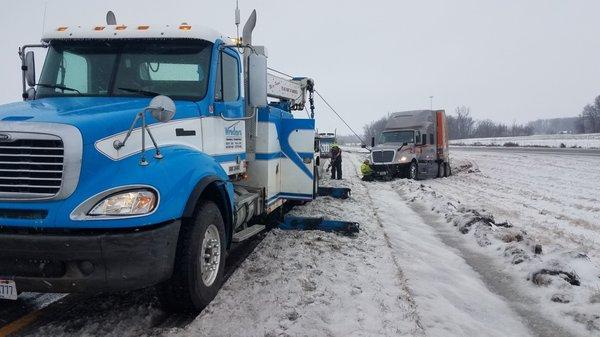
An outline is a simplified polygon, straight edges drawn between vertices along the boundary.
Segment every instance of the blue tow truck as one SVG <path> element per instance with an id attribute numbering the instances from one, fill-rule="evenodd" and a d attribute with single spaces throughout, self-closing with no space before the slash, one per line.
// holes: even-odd
<path id="1" fill-rule="evenodd" d="M 312 106 L 313 80 L 305 77 L 282 78 L 268 71 L 266 47 L 251 44 L 256 18 L 255 10 L 244 26 L 242 38 L 230 39 L 210 29 L 187 23 L 165 25 L 117 24 L 108 20 L 105 26 L 60 26 L 46 32 L 40 44 L 20 47 L 23 78 L 23 101 L 0 106 L 0 300 L 15 300 L 20 292 L 108 292 L 156 286 L 164 307 L 176 311 L 199 311 L 213 299 L 221 286 L 227 253 L 232 244 L 246 240 L 264 230 L 263 219 L 290 200 L 310 201 L 315 197 L 314 118 L 296 119 L 291 112 Z M 36 73 L 33 48 L 45 48 L 46 58 L 38 79 Z"/>

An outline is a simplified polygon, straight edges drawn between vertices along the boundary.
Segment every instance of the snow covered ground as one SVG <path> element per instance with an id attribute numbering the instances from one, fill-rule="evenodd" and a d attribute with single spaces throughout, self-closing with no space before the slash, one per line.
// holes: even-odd
<path id="1" fill-rule="evenodd" d="M 464 151 L 452 148 L 454 177 L 424 181 L 362 182 L 358 174 L 359 163 L 367 155 L 359 149 L 344 152 L 344 181 L 330 181 L 326 176 L 321 185 L 351 187 L 353 196 L 345 201 L 326 197 L 292 209 L 292 214 L 358 221 L 362 230 L 354 236 L 314 231 L 294 231 L 272 230 L 231 276 L 213 302 L 197 317 L 181 328 L 159 323 L 165 318 L 151 292 L 145 292 L 88 299 L 81 308 L 28 333 L 35 336 L 292 336 L 600 336 L 600 189 L 600 156 L 564 156 L 557 154 L 518 153 L 478 150 Z"/>
<path id="2" fill-rule="evenodd" d="M 344 181 L 324 181 L 323 185 L 340 185 L 352 188 L 352 198 L 345 201 L 323 198 L 293 211 L 300 215 L 325 215 L 334 219 L 354 220 L 361 223 L 361 232 L 355 239 L 321 232 L 271 232 L 220 293 L 214 303 L 186 328 L 169 331 L 168 336 L 236 336 L 242 331 L 248 336 L 546 336 L 579 336 L 600 335 L 600 284 L 598 262 L 598 233 L 594 227 L 600 210 L 594 207 L 597 197 L 589 192 L 599 186 L 586 186 L 597 172 L 590 170 L 600 159 L 592 158 L 575 172 L 564 173 L 566 164 L 555 158 L 535 158 L 551 164 L 538 171 L 531 171 L 531 158 L 513 155 L 519 164 L 498 168 L 512 154 L 463 153 L 455 150 L 457 174 L 450 178 L 417 182 L 400 180 L 390 183 L 363 183 L 358 178 L 357 167 L 364 154 L 346 152 Z M 579 287 L 568 283 L 564 274 L 548 275 L 562 270 L 578 279 Z M 541 245 L 542 254 L 534 254 L 535 245 Z"/>
<path id="3" fill-rule="evenodd" d="M 502 146 L 506 143 L 515 143 L 520 145 L 518 146 L 534 146 L 559 147 L 563 144 L 567 147 L 576 147 L 600 149 L 600 134 L 596 133 L 597 134 L 566 134 L 544 135 L 537 135 L 518 137 L 475 138 L 471 139 L 459 139 L 450 141 L 450 144 L 455 145 L 467 145 L 471 146 L 475 145 L 484 146 Z"/>
<path id="4" fill-rule="evenodd" d="M 461 151 L 456 147 L 453 152 L 458 173 L 451 178 L 425 181 L 419 184 L 405 181 L 395 181 L 396 188 L 402 190 L 407 197 L 424 204 L 441 215 L 465 235 L 465 239 L 471 239 L 470 250 L 483 253 L 495 260 L 498 269 L 513 277 L 516 281 L 511 291 L 527 296 L 537 310 L 549 319 L 574 332 L 583 328 L 579 333 L 600 335 L 600 206 L 600 157 L 590 155 L 573 158 L 556 153 L 513 153 L 506 151 Z M 535 254 L 535 245 L 541 245 L 542 254 Z M 548 272 L 560 274 L 550 276 Z"/>

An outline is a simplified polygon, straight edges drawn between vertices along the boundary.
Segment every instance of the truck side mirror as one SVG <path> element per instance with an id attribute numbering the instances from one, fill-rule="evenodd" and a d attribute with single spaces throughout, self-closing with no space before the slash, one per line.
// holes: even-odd
<path id="1" fill-rule="evenodd" d="M 148 128 L 145 114 L 149 110 L 153 117 L 160 122 L 167 122 L 171 120 L 175 114 L 176 108 L 175 103 L 168 96 L 158 95 L 151 100 L 149 105 L 136 114 L 135 118 L 123 140 L 115 139 L 113 143 L 114 150 L 119 150 L 123 148 L 131 135 L 134 128 L 137 124 L 138 120 L 142 120 L 141 131 L 141 142 L 142 146 L 141 153 L 141 158 L 139 164 L 146 167 L 149 163 L 145 157 L 145 135 L 147 133 L 151 140 L 155 149 L 155 153 L 154 158 L 162 160 L 163 156 L 157 143 L 149 127 Z"/>
<path id="2" fill-rule="evenodd" d="M 151 113 L 154 118 L 160 122 L 164 123 L 170 121 L 174 117 L 176 109 L 175 103 L 168 96 L 160 95 L 153 98 L 149 104 L 148 109 Z"/>
<path id="3" fill-rule="evenodd" d="M 248 58 L 248 103 L 250 107 L 255 108 L 267 107 L 267 57 L 264 55 L 252 53 Z"/>
<path id="4" fill-rule="evenodd" d="M 375 137 L 371 137 L 371 147 L 374 147 L 375 145 Z"/>
<path id="5" fill-rule="evenodd" d="M 23 69 L 25 72 L 25 76 L 28 86 L 33 87 L 35 84 L 36 77 L 35 70 L 35 61 L 34 52 L 32 51 L 28 51 L 25 56 L 24 63 L 23 65 L 25 69 Z"/>

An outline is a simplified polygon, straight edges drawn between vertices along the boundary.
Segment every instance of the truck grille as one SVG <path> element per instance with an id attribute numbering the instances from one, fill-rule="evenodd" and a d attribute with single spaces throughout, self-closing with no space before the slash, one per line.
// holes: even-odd
<path id="1" fill-rule="evenodd" d="M 0 141 L 0 197 L 20 199 L 27 198 L 49 198 L 57 195 L 61 188 L 64 168 L 64 148 L 62 140 L 58 136 L 48 135 L 37 135 L 30 138 L 25 137 L 10 141 Z"/>
<path id="2" fill-rule="evenodd" d="M 388 150 L 384 150 L 386 151 L 373 151 L 372 154 L 372 158 L 374 163 L 388 163 L 393 161 L 394 155 L 394 151 Z"/>

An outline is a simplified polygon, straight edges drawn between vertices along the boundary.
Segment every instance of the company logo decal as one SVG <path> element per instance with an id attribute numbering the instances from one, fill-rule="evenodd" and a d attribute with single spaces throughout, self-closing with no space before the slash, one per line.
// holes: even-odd
<path id="1" fill-rule="evenodd" d="M 225 128 L 225 135 L 228 136 L 240 136 L 242 135 L 242 131 L 238 129 L 237 130 L 237 125 L 240 123 L 238 122 L 234 124 Z"/>
<path id="2" fill-rule="evenodd" d="M 12 136 L 9 134 L 0 134 L 0 142 L 7 142 L 12 140 Z"/>
<path id="3" fill-rule="evenodd" d="M 242 130 L 237 128 L 240 122 L 237 122 L 229 126 L 225 127 L 225 146 L 226 150 L 238 150 L 243 149 L 243 139 Z"/>

